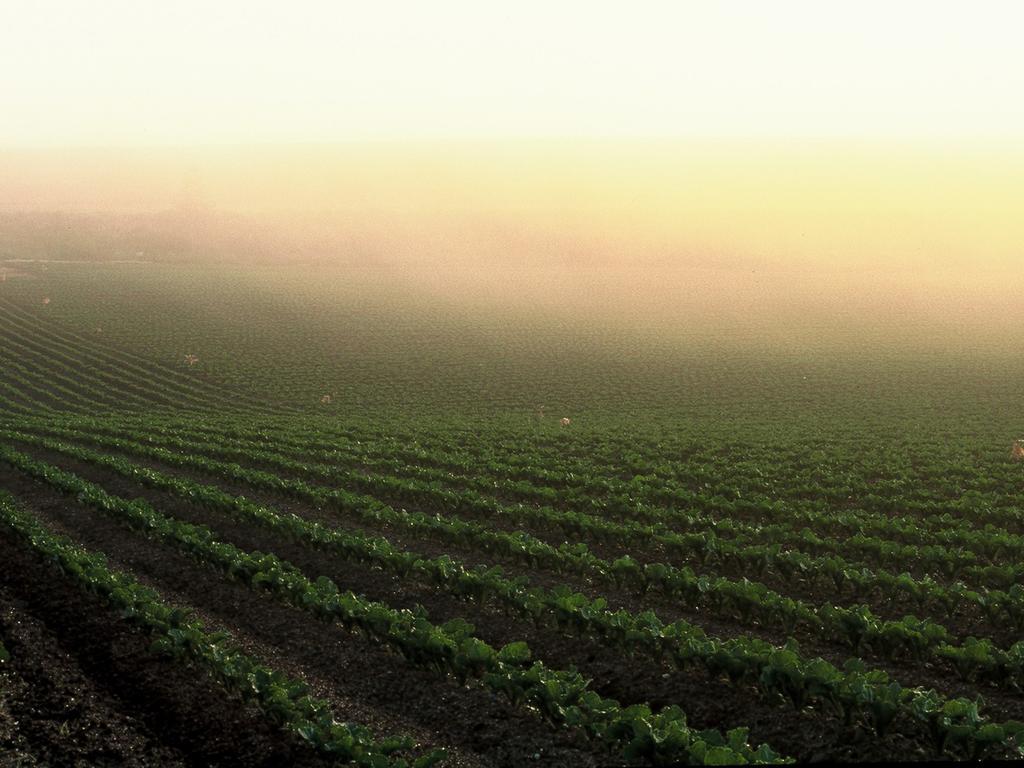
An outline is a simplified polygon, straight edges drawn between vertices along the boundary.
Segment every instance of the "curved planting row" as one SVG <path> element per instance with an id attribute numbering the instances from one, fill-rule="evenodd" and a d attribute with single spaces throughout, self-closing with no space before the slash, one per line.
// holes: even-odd
<path id="1" fill-rule="evenodd" d="M 882 518 L 856 513 L 838 511 L 825 517 L 810 512 L 794 511 L 787 513 L 785 523 L 753 524 L 729 517 L 710 517 L 677 509 L 654 508 L 629 498 L 612 503 L 607 499 L 593 500 L 587 505 L 602 518 L 637 520 L 667 534 L 679 533 L 678 528 L 698 532 L 713 529 L 717 538 L 736 546 L 771 544 L 819 555 L 852 552 L 873 562 L 904 567 L 911 565 L 974 586 L 1007 589 L 1024 579 L 1024 564 L 999 562 L 1004 557 L 1024 557 L 1024 536 L 1001 530 L 981 530 L 949 517 L 924 525 L 904 518 Z M 275 450 L 266 450 L 266 442 L 232 438 L 230 448 L 221 443 L 198 441 L 196 431 L 185 428 L 120 428 L 101 422 L 89 430 L 180 447 L 185 440 L 194 451 L 237 459 L 247 459 L 291 473 L 348 484 L 362 475 L 333 464 L 307 463 Z M 495 482 L 487 477 L 459 478 L 444 472 L 409 467 L 397 459 L 375 460 L 359 457 L 360 468 L 405 481 L 413 474 L 418 482 L 462 494 L 467 490 L 483 492 L 490 503 L 497 503 Z M 546 502 L 558 494 L 555 489 L 544 488 L 545 493 L 533 501 Z M 337 457 L 337 453 L 304 452 L 325 461 Z M 766 511 L 762 505 L 757 507 L 759 514 Z M 824 538 L 819 531 L 832 535 Z"/>
<path id="2" fill-rule="evenodd" d="M 252 398 L 233 393 L 220 386 L 190 379 L 178 370 L 104 347 L 98 340 L 54 330 L 56 324 L 43 318 L 31 316 L 7 302 L 0 301 L 0 338 L 4 343 L 4 362 L 0 375 L 7 383 L 29 396 L 41 395 L 60 411 L 127 411 L 150 412 L 161 409 L 216 410 L 223 413 L 240 412 L 253 409 L 268 412 L 274 410 Z"/>
<path id="3" fill-rule="evenodd" d="M 205 392 L 198 387 L 193 390 L 187 379 L 182 380 L 180 372 L 169 369 L 157 372 L 116 358 L 99 347 L 96 339 L 79 338 L 74 344 L 69 344 L 46 332 L 40 332 L 38 325 L 18 322 L 6 317 L 5 338 L 14 340 L 24 346 L 30 347 L 34 353 L 33 360 L 40 361 L 60 362 L 71 369 L 82 372 L 92 382 L 102 381 L 120 391 L 126 387 L 158 394 L 160 399 L 186 408 L 208 407 L 214 394 L 223 394 L 216 391 L 205 391 L 206 398 L 199 393 Z"/>
<path id="4" fill-rule="evenodd" d="M 26 364 L 49 377 L 74 384 L 74 388 L 105 402 L 119 399 L 134 407 L 146 407 L 175 405 L 159 390 L 147 391 L 136 383 L 116 376 L 98 366 L 98 362 L 77 357 L 43 345 L 37 341 L 37 337 L 25 338 L 10 327 L 5 327 L 3 334 L 4 342 L 8 350 L 19 352 L 19 358 Z"/>
<path id="5" fill-rule="evenodd" d="M 565 587 L 549 591 L 529 587 L 524 579 L 506 580 L 497 569 L 469 571 L 448 556 L 430 561 L 408 552 L 395 551 L 387 540 L 328 528 L 293 515 L 284 517 L 269 508 L 187 479 L 177 478 L 80 447 L 14 432 L 0 432 L 6 437 L 46 448 L 109 469 L 136 482 L 170 492 L 193 503 L 228 513 L 277 533 L 319 547 L 325 547 L 338 555 L 392 570 L 405 579 L 412 573 L 468 597 L 495 597 L 521 614 L 537 620 L 542 614 L 578 631 L 585 630 L 597 639 L 612 639 L 625 651 L 637 643 L 658 659 L 666 655 L 681 664 L 700 662 L 715 672 L 764 671 L 776 649 L 761 641 L 746 638 L 736 641 L 742 661 L 733 660 L 720 668 L 723 647 L 683 620 L 664 628 L 651 611 L 641 615 L 608 611 L 603 600 L 592 600 Z M 791 627 L 800 622 L 827 639 L 838 640 L 860 653 L 870 649 L 890 658 L 908 652 L 920 659 L 946 659 L 966 681 L 981 680 L 1015 689 L 1024 688 L 1024 640 L 1003 651 L 988 640 L 970 639 L 961 644 L 953 643 L 942 626 L 910 617 L 897 621 L 881 621 L 862 605 L 847 610 L 828 605 L 816 609 L 782 597 L 750 583 L 699 577 L 688 571 L 669 571 L 669 567 L 650 564 L 641 571 L 635 563 L 620 561 L 610 563 L 591 557 L 585 573 L 617 584 L 629 578 L 646 589 L 656 585 L 664 591 L 723 614 L 732 611 Z M 806 690 L 833 690 L 818 678 L 826 674 L 837 686 L 834 667 L 819 660 L 798 660 L 793 663 L 808 669 Z M 562 549 L 549 551 L 558 571 L 578 570 L 589 560 L 584 553 Z M 859 693 L 879 701 L 890 682 L 886 677 L 874 687 L 854 686 Z M 846 694 L 838 699 L 843 711 L 868 709 L 868 701 Z M 804 687 L 767 692 L 786 694 L 795 703 L 806 698 Z"/>
<path id="6" fill-rule="evenodd" d="M 237 648 L 226 632 L 208 633 L 200 622 L 181 609 L 165 605 L 156 592 L 139 584 L 130 576 L 109 569 L 103 557 L 78 548 L 66 539 L 52 534 L 28 513 L 19 509 L 10 495 L 0 492 L 0 524 L 40 556 L 55 561 L 64 575 L 86 590 L 97 594 L 114 607 L 128 620 L 154 637 L 153 649 L 200 667 L 232 692 L 255 702 L 268 718 L 290 730 L 325 755 L 369 768 L 402 768 L 408 765 L 405 759 L 391 757 L 396 751 L 412 749 L 413 745 L 407 738 L 391 738 L 379 741 L 364 727 L 336 721 L 327 704 L 309 695 L 307 685 L 260 664 Z M 442 759 L 443 753 L 435 752 L 415 759 L 414 768 L 426 768 Z"/>
<path id="7" fill-rule="evenodd" d="M 550 670 L 541 661 L 530 663 L 530 652 L 525 643 L 513 643 L 498 651 L 472 635 L 472 626 L 459 620 L 437 628 L 422 615 L 407 610 L 399 611 L 340 591 L 329 579 L 321 577 L 314 583 L 293 567 L 272 555 L 251 554 L 215 539 L 210 529 L 167 518 L 140 501 L 127 501 L 73 475 L 0 445 L 0 460 L 103 512 L 118 517 L 131 526 L 170 543 L 192 556 L 251 586 L 272 592 L 279 598 L 322 619 L 339 622 L 397 650 L 411 662 L 452 674 L 462 680 L 475 679 L 514 702 L 533 705 L 555 724 L 582 729 L 588 736 L 623 751 L 627 758 L 644 758 L 656 764 L 694 761 L 698 763 L 777 762 L 781 760 L 765 744 L 755 751 L 746 745 L 746 730 L 738 729 L 724 736 L 716 731 L 689 729 L 682 709 L 670 706 L 655 714 L 643 704 L 624 707 L 587 689 L 587 682 L 577 672 Z"/>
<path id="8" fill-rule="evenodd" d="M 492 475 L 506 488 L 524 480 L 524 486 L 589 504 L 599 497 L 618 495 L 641 498 L 653 506 L 696 508 L 731 516 L 746 513 L 773 519 L 793 510 L 820 514 L 850 507 L 851 499 L 871 516 L 889 516 L 905 509 L 918 524 L 933 527 L 947 515 L 959 524 L 985 522 L 993 512 L 1009 524 L 1023 525 L 1015 498 L 1017 487 L 1011 464 L 987 464 L 984 474 L 976 464 L 961 466 L 933 463 L 930 452 L 919 456 L 914 474 L 883 481 L 865 479 L 875 472 L 894 474 L 900 455 L 880 457 L 878 443 L 863 446 L 863 454 L 872 458 L 871 466 L 848 468 L 834 476 L 817 472 L 825 454 L 791 456 L 792 446 L 732 445 L 728 451 L 697 448 L 703 444 L 688 439 L 681 445 L 643 442 L 641 433 L 619 438 L 606 434 L 584 437 L 582 444 L 566 432 L 548 443 L 538 434 L 519 432 L 503 436 L 500 430 L 489 428 L 486 439 L 465 430 L 404 433 L 395 440 L 390 429 L 383 443 L 401 454 L 403 462 L 431 466 L 445 472 Z M 314 423 L 277 422 L 257 440 L 290 441 L 299 448 L 338 449 L 338 440 L 353 437 L 360 448 L 380 443 L 378 430 L 341 428 Z M 813 486 L 806 479 L 809 470 L 815 473 Z M 966 494 L 961 486 L 966 481 L 972 486 Z M 506 438 L 515 450 L 502 447 Z M 774 504 L 779 498 L 787 500 L 784 506 Z"/>
<path id="9" fill-rule="evenodd" d="M 51 412 L 47 405 L 28 399 L 23 392 L 7 382 L 0 380 L 0 402 L 4 409 L 0 411 L 3 415 L 16 414 L 22 415 L 35 414 L 40 411 Z"/>
<path id="10" fill-rule="evenodd" d="M 588 516 L 527 507 L 504 507 L 432 489 L 422 489 L 388 479 L 354 478 L 352 484 L 372 489 L 381 487 L 414 501 L 428 494 L 441 508 L 470 513 L 487 521 L 501 515 L 517 523 L 527 521 L 577 535 L 583 533 L 599 540 L 619 542 L 628 535 L 630 540 L 656 541 L 672 554 L 699 559 L 705 563 L 728 563 L 759 575 L 769 570 L 789 579 L 815 578 L 837 591 L 850 590 L 855 598 L 874 593 L 884 597 L 896 594 L 928 610 L 952 612 L 963 606 L 974 609 L 990 621 L 1008 622 L 1019 629 L 1024 627 L 1024 587 L 1017 583 L 1007 590 L 973 589 L 962 583 L 943 585 L 927 577 L 917 579 L 905 573 L 897 575 L 852 564 L 839 557 L 815 557 L 782 549 L 780 545 L 735 546 L 711 534 L 663 535 L 637 524 L 617 524 Z M 172 438 L 153 441 L 181 449 L 180 453 L 133 441 L 104 437 L 78 430 L 32 425 L 31 430 L 162 460 L 174 466 L 186 466 L 319 504 L 330 503 L 346 511 L 376 509 L 385 516 L 391 509 L 372 496 L 332 490 L 188 453 L 191 444 Z M 493 542 L 497 534 L 493 528 L 454 518 L 441 519 L 420 515 L 430 529 L 449 528 L 449 535 Z M 929 648 L 946 639 L 946 632 L 932 621 L 915 622 L 909 641 Z M 526 549 L 533 557 L 544 550 L 544 542 L 520 533 L 517 549 Z M 620 571 L 640 571 L 643 567 L 628 555 L 620 558 Z M 224 447 L 223 452 L 229 456 L 234 449 Z M 416 519 L 412 513 L 403 513 L 409 519 Z"/>
<path id="11" fill-rule="evenodd" d="M 6 357 L 3 362 L 2 375 L 16 390 L 20 390 L 27 398 L 40 400 L 55 410 L 72 410 L 79 408 L 93 413 L 111 410 L 111 405 L 93 399 L 79 390 L 51 380 Z"/>
<path id="12" fill-rule="evenodd" d="M 914 474 L 884 482 L 871 478 L 872 473 L 893 474 L 907 459 L 888 445 L 852 443 L 848 449 L 871 459 L 869 465 L 828 466 L 837 445 L 827 444 L 832 454 L 808 449 L 807 442 L 771 444 L 735 443 L 719 447 L 672 431 L 656 435 L 618 430 L 614 433 L 535 430 L 489 423 L 485 432 L 445 420 L 420 429 L 402 421 L 361 424 L 294 417 L 287 419 L 262 418 L 248 423 L 206 417 L 196 427 L 221 435 L 333 450 L 341 443 L 351 448 L 379 448 L 399 454 L 409 463 L 436 467 L 447 472 L 492 475 L 505 487 L 525 478 L 535 488 L 570 497 L 577 493 L 584 503 L 608 493 L 640 496 L 656 506 L 686 506 L 733 515 L 780 516 L 790 510 L 830 514 L 888 491 L 900 494 L 866 515 L 872 517 L 892 515 L 902 505 L 928 500 L 950 506 L 958 525 L 975 521 L 997 507 L 1012 514 L 1017 507 L 1015 474 L 1009 462 L 961 465 L 933 458 L 947 445 L 937 443 L 913 457 Z M 919 515 L 908 517 L 922 526 L 942 528 L 943 509 L 925 505 Z M 814 486 L 808 485 L 806 474 L 814 471 Z M 945 487 L 945 495 L 932 489 Z"/>
<path id="13" fill-rule="evenodd" d="M 170 397 L 176 404 L 189 408 L 208 408 L 212 406 L 234 408 L 238 403 L 238 396 L 222 387 L 189 377 L 180 370 L 169 367 L 126 351 L 106 346 L 100 339 L 76 334 L 51 320 L 30 314 L 9 301 L 0 300 L 0 315 L 8 332 L 16 332 L 34 339 L 41 339 L 48 351 L 71 361 L 77 360 L 75 371 L 85 370 L 87 374 L 96 366 L 106 366 L 110 375 L 116 375 L 121 385 L 146 388 Z"/>
<path id="14" fill-rule="evenodd" d="M 638 615 L 622 610 L 610 612 L 602 599 L 592 600 L 567 588 L 530 588 L 525 580 L 506 580 L 498 569 L 478 568 L 470 571 L 448 556 L 430 559 L 394 549 L 386 540 L 335 530 L 291 516 L 282 516 L 269 508 L 192 481 L 168 477 L 154 470 L 137 467 L 123 460 L 95 455 L 105 466 L 145 484 L 172 492 L 199 505 L 228 513 L 272 531 L 353 560 L 388 569 L 404 579 L 412 577 L 441 586 L 458 595 L 474 599 L 492 598 L 533 620 L 554 620 L 559 626 L 612 643 L 624 652 L 644 651 L 655 659 L 670 658 L 680 667 L 699 663 L 714 674 L 726 673 L 735 682 L 746 680 L 756 683 L 767 696 L 782 695 L 799 708 L 817 700 L 828 705 L 849 721 L 856 712 L 880 735 L 900 711 L 965 711 L 974 705 L 964 699 L 936 704 L 932 693 L 910 692 L 883 674 L 850 667 L 845 673 L 820 659 L 803 659 L 795 647 L 779 648 L 749 637 L 723 642 L 708 638 L 700 629 L 680 620 L 664 626 L 651 611 Z M 938 654 L 951 658 L 966 676 L 1000 682 L 1009 679 L 1014 687 L 1024 680 L 1024 640 L 1007 653 L 975 643 L 963 648 L 944 644 Z"/>

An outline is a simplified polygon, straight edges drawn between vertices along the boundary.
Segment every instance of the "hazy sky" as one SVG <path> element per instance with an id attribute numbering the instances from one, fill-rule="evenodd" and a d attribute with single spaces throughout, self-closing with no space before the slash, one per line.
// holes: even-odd
<path id="1" fill-rule="evenodd" d="M 1024 4 L 1017 2 L 886 1 L 658 2 L 532 1 L 497 4 L 473 0 L 391 1 L 121 0 L 0 1 L 0 146 L 149 145 L 442 137 L 573 136 L 916 137 L 1024 138 Z"/>
<path id="2" fill-rule="evenodd" d="M 795 2 L 641 2 L 328 1 L 0 0 L 0 210 L 120 211 L 166 210 L 188 196 L 222 210 L 245 212 L 301 233 L 310 250 L 352 241 L 369 253 L 421 260 L 525 257 L 575 263 L 883 266 L 1024 269 L 1024 2 Z"/>

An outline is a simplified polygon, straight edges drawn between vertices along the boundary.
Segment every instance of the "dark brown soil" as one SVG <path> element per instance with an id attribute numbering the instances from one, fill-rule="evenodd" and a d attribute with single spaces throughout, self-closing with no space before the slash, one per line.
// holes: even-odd
<path id="1" fill-rule="evenodd" d="M 502 485 L 506 479 L 492 474 L 482 493 L 485 497 L 503 505 L 525 504 L 530 505 L 548 504 L 555 509 L 568 512 L 579 511 L 617 521 L 625 519 L 645 522 L 643 517 L 617 515 L 558 497 L 548 500 L 528 491 L 520 491 L 514 487 Z M 343 455 L 326 463 L 314 452 L 307 450 L 296 444 L 267 446 L 292 460 L 340 469 L 371 477 L 377 472 L 373 465 L 361 462 L 358 455 Z M 467 475 L 465 467 L 447 465 L 442 461 L 422 462 L 422 457 L 397 451 L 382 457 L 415 462 L 409 467 L 409 476 L 415 477 L 414 470 L 430 466 L 447 470 L 451 473 L 442 482 L 446 488 L 457 491 L 480 491 L 475 479 Z M 282 477 L 310 482 L 323 482 L 323 478 L 315 473 L 282 468 L 272 463 L 251 457 L 237 460 L 240 464 L 272 473 Z M 897 566 L 919 578 L 926 575 L 942 584 L 949 584 L 955 580 L 919 562 L 901 563 Z M 816 523 L 815 530 L 827 539 L 831 536 L 841 538 L 849 533 L 842 527 L 833 529 L 828 518 L 823 516 Z M 693 528 L 672 519 L 662 520 L 670 530 L 682 533 L 690 532 Z M 755 513 L 744 512 L 733 515 L 736 519 L 757 523 L 762 522 Z M 709 519 L 719 519 L 723 513 L 708 509 L 695 509 L 690 511 L 704 511 Z M 815 552 L 825 555 L 840 552 L 840 548 L 831 546 Z M 199 438 L 215 442 L 218 438 L 214 435 Z M 601 498 L 600 492 L 588 496 L 588 500 Z M 811 552 L 802 542 L 798 549 Z M 559 486 L 541 483 L 551 489 Z M 920 543 L 911 538 L 906 543 Z"/>
<path id="2" fill-rule="evenodd" d="M 552 627 L 534 627 L 511 619 L 497 611 L 463 603 L 442 592 L 399 582 L 393 576 L 349 565 L 205 510 L 199 510 L 159 492 L 142 488 L 104 470 L 53 456 L 41 456 L 86 476 L 116 494 L 145 497 L 164 512 L 195 522 L 211 524 L 223 538 L 245 548 L 272 551 L 304 569 L 312 577 L 326 573 L 341 586 L 400 607 L 424 604 L 435 622 L 466 615 L 477 628 L 478 635 L 497 645 L 520 639 L 527 640 L 539 658 L 556 667 L 576 666 L 594 681 L 592 688 L 626 703 L 646 701 L 657 707 L 669 704 L 683 704 L 693 725 L 714 728 L 750 727 L 753 742 L 767 741 L 780 751 L 809 761 L 824 756 L 845 760 L 884 759 L 885 755 L 928 756 L 927 747 L 911 722 L 904 723 L 884 740 L 875 739 L 863 728 L 845 727 L 831 715 L 809 709 L 797 713 L 786 705 L 768 702 L 754 689 L 731 685 L 695 669 L 682 672 L 660 665 L 648 657 L 623 658 L 612 648 L 566 635 Z M 111 530 L 102 549 L 114 546 L 123 551 L 130 532 Z M 310 670 L 313 662 L 309 657 L 296 659 L 300 669 Z M 94 536 L 94 529 L 108 525 L 98 518 L 83 535 Z M 153 556 L 127 563 L 134 570 L 153 560 Z M 159 580 L 162 587 L 167 584 L 166 577 Z"/>
<path id="3" fill-rule="evenodd" d="M 27 549 L 0 536 L 0 561 L 5 565 L 0 579 L 0 632 L 11 656 L 2 673 L 5 681 L 0 721 L 0 765 L 107 766 L 225 766 L 326 765 L 321 759 L 264 719 L 258 711 L 233 698 L 199 672 L 174 663 L 150 652 L 150 639 L 130 627 L 97 598 L 79 590 L 50 565 L 37 560 Z"/>
<path id="4" fill-rule="evenodd" d="M 809 709 L 796 713 L 784 703 L 766 701 L 757 690 L 714 679 L 699 670 L 678 671 L 643 655 L 627 659 L 606 645 L 570 636 L 551 626 L 532 626 L 491 607 L 461 602 L 442 590 L 400 581 L 391 575 L 345 562 L 270 534 L 249 524 L 193 506 L 178 497 L 138 485 L 110 471 L 45 450 L 19 444 L 19 449 L 76 473 L 123 497 L 143 497 L 167 515 L 211 526 L 222 539 L 249 550 L 271 551 L 301 568 L 312 578 L 327 574 L 342 587 L 398 607 L 426 606 L 435 623 L 462 616 L 474 623 L 478 636 L 497 646 L 515 640 L 527 640 L 536 655 L 554 668 L 576 667 L 593 680 L 592 687 L 625 703 L 682 704 L 694 726 L 719 728 L 750 727 L 752 742 L 766 741 L 781 752 L 801 759 L 878 760 L 897 754 L 906 759 L 930 757 L 930 751 L 914 724 L 897 720 L 891 735 L 880 741 L 865 728 L 847 727 L 830 714 Z M 407 732 L 425 746 L 454 746 L 457 764 L 517 764 L 513 752 L 497 750 L 505 737 L 489 740 L 485 731 L 499 728 L 496 723 L 478 722 L 471 732 L 437 726 L 437 703 L 463 712 L 468 689 L 439 695 L 437 677 L 423 682 L 425 701 L 418 706 L 415 719 L 396 711 L 394 701 L 409 701 L 408 694 L 384 683 L 403 662 L 385 654 L 390 663 L 364 659 L 380 650 L 366 647 L 355 653 L 338 641 L 342 631 L 323 627 L 308 617 L 223 581 L 164 546 L 145 541 L 116 523 L 60 500 L 55 493 L 7 470 L 10 479 L 55 526 L 63 527 L 88 546 L 113 554 L 117 563 L 181 603 L 196 606 L 207 623 L 232 630 L 254 655 L 307 680 L 345 716 L 371 726 L 378 733 Z M 309 517 L 352 525 L 351 521 L 327 512 L 240 488 L 197 474 L 140 461 L 173 475 L 190 477 Z M 913 682 L 954 695 L 973 695 L 977 690 L 943 679 L 944 670 L 918 663 L 885 666 L 903 683 Z M 565 755 L 557 750 L 578 750 L 580 745 L 549 729 L 519 754 L 539 754 L 558 762 Z M 1024 716 L 1024 705 L 1017 696 L 988 690 L 985 698 L 995 697 L 987 713 L 1000 719 Z M 698 620 L 711 634 L 732 636 L 751 631 L 721 617 L 698 616 Z M 583 583 L 584 590 L 607 595 L 616 603 L 637 611 L 650 599 Z M 839 663 L 846 655 L 843 651 L 800 637 L 804 650 Z M 424 554 L 459 553 L 449 546 L 420 541 L 396 541 Z M 355 687 L 345 676 L 374 668 L 374 685 Z M 564 576 L 529 572 L 532 582 L 562 583 Z M 756 628 L 756 633 L 778 643 L 782 639 L 773 628 Z M 608 755 L 577 753 L 575 759 L 607 761 Z M 671 613 L 694 619 L 677 606 Z M 552 746 L 553 736 L 564 740 Z"/>
<path id="5" fill-rule="evenodd" d="M 520 564 L 465 545 L 427 539 L 382 525 L 367 525 L 333 509 L 322 509 L 272 492 L 253 489 L 200 471 L 177 468 L 144 458 L 121 454 L 140 465 L 155 469 L 163 473 L 217 486 L 234 495 L 242 495 L 285 512 L 289 512 L 333 526 L 385 536 L 395 544 L 417 552 L 434 556 L 446 553 L 468 564 L 502 565 L 509 573 L 528 575 L 532 583 L 549 587 L 568 581 L 581 592 L 608 598 L 613 607 L 637 608 L 641 606 L 655 608 L 663 619 L 687 618 L 702 625 L 713 624 L 721 618 L 680 605 L 673 599 L 654 593 L 643 596 L 610 589 L 604 584 L 594 587 L 584 579 L 526 569 Z M 752 578 L 784 595 L 804 600 L 813 605 L 867 603 L 878 616 L 889 619 L 900 619 L 909 614 L 920 615 L 921 609 L 909 600 L 880 595 L 857 598 L 837 594 L 834 588 L 817 581 L 784 578 L 770 572 Z M 991 638 L 1000 647 L 1007 647 L 1020 639 L 1013 627 L 1003 623 L 994 623 L 978 611 L 964 607 L 954 615 L 943 615 L 940 620 L 957 640 L 972 636 Z M 698 573 L 739 578 L 753 576 L 736 566 L 726 565 L 706 565 L 690 562 Z M 841 661 L 846 658 L 846 647 L 830 647 L 815 638 L 797 633 L 797 639 L 816 648 L 815 653 L 829 658 L 833 656 Z M 776 628 L 747 624 L 745 629 L 774 642 L 784 642 L 786 638 Z M 26 451 L 45 458 L 68 463 L 66 456 L 24 445 Z M 669 562 L 674 559 L 662 553 L 651 556 L 650 562 Z M 556 546 L 566 540 L 565 536 L 550 535 L 545 538 Z M 73 465 L 84 472 L 96 471 L 89 465 L 76 461 Z M 588 542 L 595 553 L 605 555 L 598 545 Z M 128 493 L 142 493 L 138 488 Z"/>
<path id="6" fill-rule="evenodd" d="M 585 541 L 592 552 L 605 559 L 614 559 L 628 553 L 642 562 L 664 562 L 680 566 L 687 565 L 699 572 L 736 578 L 752 577 L 748 568 L 739 563 L 726 562 L 709 565 L 701 564 L 696 556 L 686 557 L 667 551 L 655 541 L 640 545 L 635 542 L 614 544 L 589 537 L 570 537 L 564 532 L 541 521 L 522 526 L 505 517 L 488 517 L 475 513 L 452 512 L 434 505 L 414 504 L 378 493 L 376 498 L 393 506 L 432 514 L 436 513 L 475 520 L 495 529 L 509 532 L 524 530 L 555 547 L 569 539 Z M 920 615 L 922 609 L 911 600 L 890 594 L 873 594 L 858 596 L 837 593 L 833 584 L 797 577 L 786 577 L 770 570 L 753 576 L 754 580 L 782 594 L 817 605 L 829 602 L 840 604 L 865 603 L 881 618 L 897 620 L 909 614 Z M 962 605 L 956 614 L 943 617 L 943 622 L 955 637 L 980 636 L 988 637 L 1001 646 L 1007 646 L 1019 639 L 1012 627 L 992 622 L 977 609 Z M 219 486 L 234 494 L 262 500 L 305 516 L 309 514 L 309 505 L 226 481 L 198 470 L 176 469 L 147 459 L 131 456 L 132 461 L 172 475 L 176 474 Z M 345 518 L 328 510 L 318 511 L 336 524 Z M 129 456 L 113 449 L 103 449 L 110 453 Z M 391 537 L 391 532 L 383 527 L 377 529 Z"/>
<path id="7" fill-rule="evenodd" d="M 306 679 L 334 705 L 335 716 L 367 725 L 379 736 L 395 733 L 409 734 L 425 748 L 445 747 L 451 755 L 448 766 L 520 766 L 542 758 L 545 765 L 586 766 L 614 762 L 602 747 L 581 742 L 576 734 L 553 728 L 526 709 L 517 708 L 477 686 L 461 686 L 455 681 L 409 665 L 400 657 L 343 630 L 317 622 L 310 615 L 278 603 L 189 560 L 171 548 L 152 542 L 8 469 L 0 467 L 0 486 L 16 493 L 53 530 L 70 535 L 83 546 L 108 554 L 111 566 L 131 572 L 151 586 L 181 597 L 211 622 L 211 628 L 228 629 L 246 650 L 270 665 Z"/>

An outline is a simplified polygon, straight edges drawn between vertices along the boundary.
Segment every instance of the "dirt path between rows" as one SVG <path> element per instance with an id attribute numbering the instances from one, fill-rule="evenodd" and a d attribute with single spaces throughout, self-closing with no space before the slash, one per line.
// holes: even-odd
<path id="1" fill-rule="evenodd" d="M 142 766 L 169 765 L 273 768 L 284 764 L 322 768 L 327 764 L 303 745 L 268 722 L 259 711 L 230 696 L 201 672 L 150 652 L 150 638 L 132 628 L 98 598 L 81 591 L 51 565 L 41 562 L 28 549 L 0 535 L 0 562 L 5 563 L 0 579 L 0 631 L 11 655 L 10 672 L 14 682 L 3 703 L 16 722 L 19 739 L 10 746 L 43 765 Z M 17 764 L 18 752 L 0 750 L 0 765 Z"/>
<path id="2" fill-rule="evenodd" d="M 455 680 L 412 666 L 380 645 L 345 632 L 340 626 L 322 624 L 305 612 L 281 604 L 192 561 L 171 548 L 149 540 L 12 470 L 0 468 L 0 487 L 12 488 L 53 529 L 66 533 L 83 546 L 108 554 L 110 566 L 131 572 L 148 585 L 180 597 L 200 610 L 212 628 L 229 630 L 248 652 L 273 667 L 309 681 L 317 692 L 333 703 L 337 717 L 368 725 L 378 737 L 398 733 L 410 735 L 425 748 L 449 748 L 451 768 L 466 766 L 521 766 L 536 755 L 547 765 L 582 766 L 608 764 L 610 757 L 602 748 L 581 743 L 565 730 L 554 730 L 525 709 L 515 707 L 478 686 L 460 686 Z"/>
<path id="3" fill-rule="evenodd" d="M 398 581 L 391 575 L 341 562 L 320 552 L 312 551 L 221 515 L 197 508 L 161 492 L 146 489 L 108 471 L 41 452 L 37 455 L 82 475 L 121 496 L 145 498 L 165 513 L 194 522 L 209 524 L 225 539 L 250 550 L 271 551 L 293 562 L 310 576 L 329 575 L 342 587 L 398 607 L 426 606 L 433 622 L 464 616 L 477 627 L 477 634 L 495 645 L 525 638 L 537 656 L 556 668 L 575 666 L 595 681 L 592 687 L 625 703 L 649 701 L 654 707 L 681 703 L 694 726 L 721 728 L 748 726 L 754 742 L 766 741 L 780 751 L 808 761 L 826 753 L 847 760 L 882 759 L 887 754 L 925 754 L 917 736 L 910 738 L 895 733 L 882 741 L 862 730 L 844 727 L 839 720 L 812 710 L 796 712 L 784 705 L 772 706 L 756 690 L 709 678 L 702 670 L 677 671 L 645 657 L 622 658 L 618 652 L 601 644 L 569 636 L 552 627 L 534 627 L 495 610 L 464 603 L 443 592 Z M 843 745 L 844 752 L 836 753 L 836 745 Z"/>

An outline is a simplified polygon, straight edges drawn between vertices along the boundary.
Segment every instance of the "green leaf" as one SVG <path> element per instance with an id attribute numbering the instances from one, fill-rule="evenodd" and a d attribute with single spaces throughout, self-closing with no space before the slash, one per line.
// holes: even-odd
<path id="1" fill-rule="evenodd" d="M 731 765 L 746 764 L 747 762 L 742 756 L 728 747 L 724 746 L 716 746 L 705 751 L 703 762 L 704 765 Z"/>
<path id="2" fill-rule="evenodd" d="M 516 666 L 520 666 L 524 665 L 530 661 L 532 653 L 526 642 L 522 641 L 516 641 L 506 645 L 498 652 L 497 656 L 498 660 L 504 663 Z"/>

